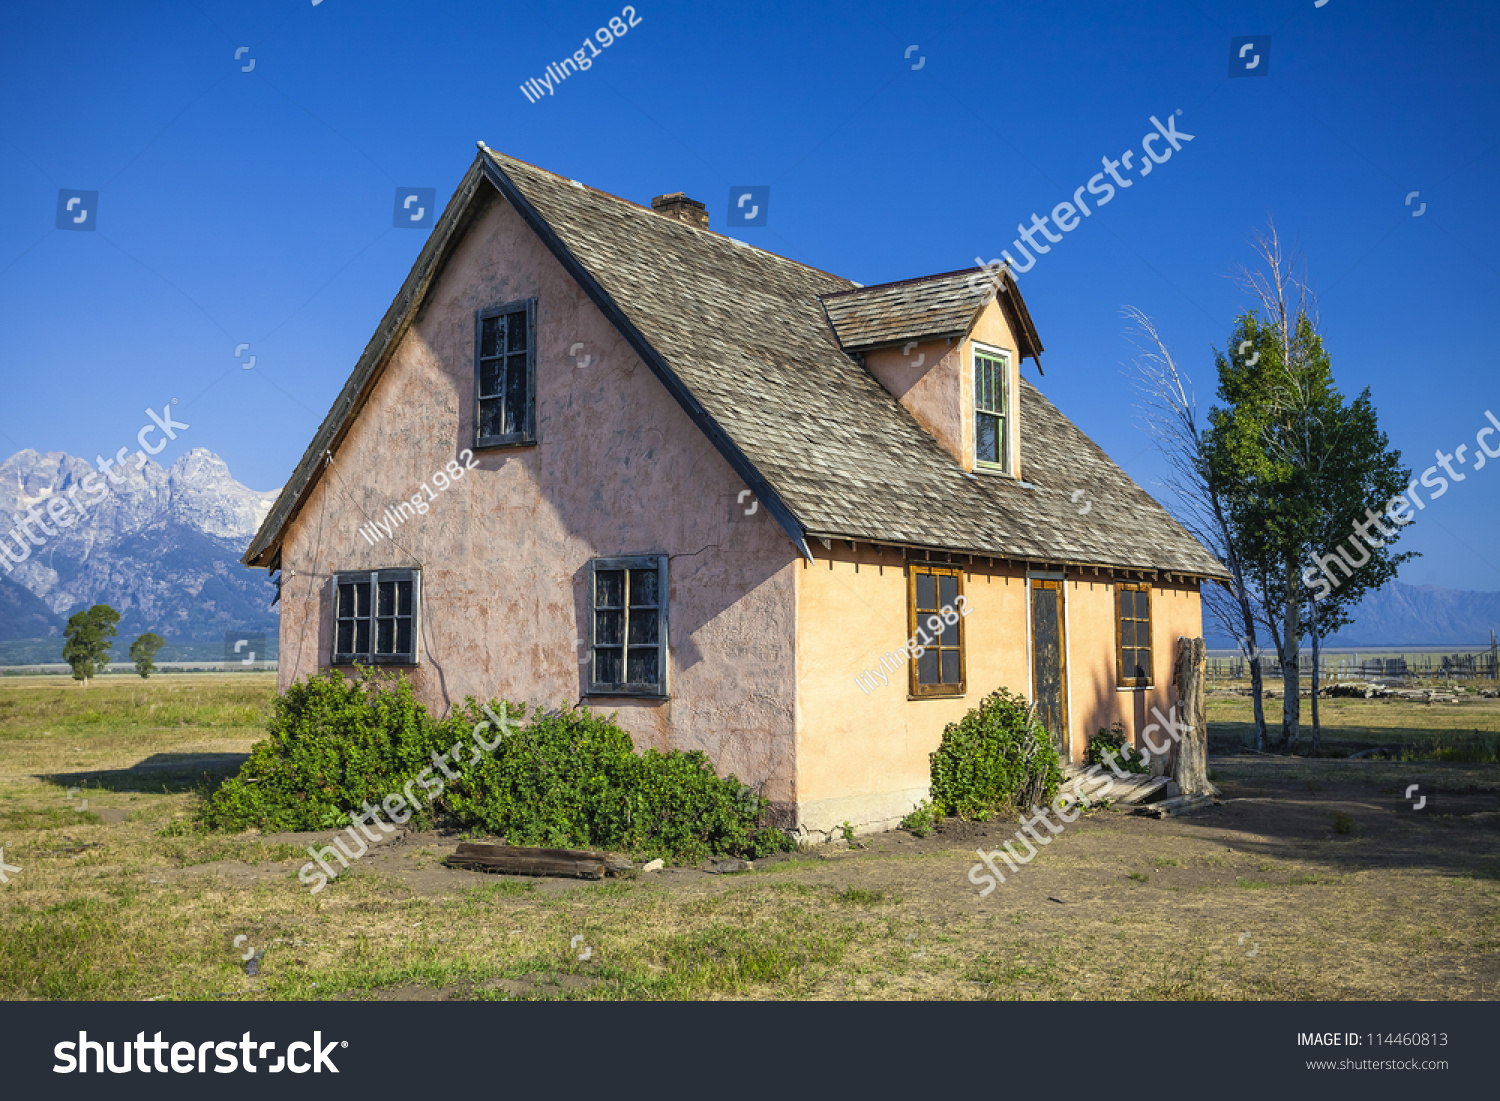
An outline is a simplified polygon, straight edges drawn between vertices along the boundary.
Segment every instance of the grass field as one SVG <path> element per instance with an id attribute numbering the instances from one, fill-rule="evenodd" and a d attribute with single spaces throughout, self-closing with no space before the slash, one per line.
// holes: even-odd
<path id="1" fill-rule="evenodd" d="M 1472 684 L 1467 691 L 1461 689 L 1458 703 L 1426 703 L 1400 699 L 1323 698 L 1318 701 L 1322 728 L 1322 755 L 1338 757 L 1381 746 L 1404 751 L 1414 758 L 1481 757 L 1485 763 L 1494 763 L 1500 742 L 1500 700 L 1475 695 Z M 1211 750 L 1223 754 L 1254 745 L 1253 705 L 1248 697 L 1222 690 L 1210 692 L 1207 701 Z M 1283 700 L 1263 701 L 1269 742 L 1279 741 Z M 1301 748 L 1305 753 L 1311 745 L 1311 701 L 1304 698 L 1301 702 Z"/>
<path id="2" fill-rule="evenodd" d="M 1211 768 L 1229 803 L 1197 816 L 1159 821 L 1107 810 L 1084 816 L 985 899 L 967 878 L 977 848 L 995 849 L 1016 823 L 951 823 L 924 840 L 899 832 L 762 862 L 751 872 L 718 877 L 690 867 L 600 883 L 489 876 L 442 866 L 458 836 L 433 832 L 392 836 L 316 896 L 296 880 L 308 843 L 327 844 L 329 835 L 198 834 L 185 827 L 198 787 L 232 771 L 262 732 L 275 688 L 271 675 L 116 677 L 83 690 L 57 677 L 0 680 L 0 842 L 10 881 L 0 886 L 0 998 L 315 999 L 379 998 L 1478 999 L 1500 994 L 1500 766 L 1215 755 Z M 1343 700 L 1324 711 L 1328 742 L 1433 745 L 1463 729 L 1496 730 L 1500 701 L 1447 706 Z M 1249 721 L 1248 699 L 1210 700 L 1213 743 L 1227 746 Z M 241 964 L 247 950 L 265 951 L 254 977 Z M 1404 793 L 1414 783 L 1428 802 L 1417 812 Z"/>

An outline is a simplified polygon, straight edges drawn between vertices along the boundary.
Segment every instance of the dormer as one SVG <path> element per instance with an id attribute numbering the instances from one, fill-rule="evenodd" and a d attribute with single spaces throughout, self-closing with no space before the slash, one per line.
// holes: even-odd
<path id="1" fill-rule="evenodd" d="M 1016 416 L 1020 361 L 1028 356 L 1038 362 L 1042 346 L 1012 277 L 1006 271 L 994 276 L 982 267 L 824 295 L 821 302 L 843 350 L 861 362 L 966 472 L 1020 478 L 1021 427 Z"/>

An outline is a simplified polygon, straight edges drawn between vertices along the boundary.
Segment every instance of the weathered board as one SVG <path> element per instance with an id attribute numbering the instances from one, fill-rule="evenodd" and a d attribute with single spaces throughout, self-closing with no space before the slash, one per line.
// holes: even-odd
<path id="1" fill-rule="evenodd" d="M 595 880 L 610 876 L 634 874 L 635 868 L 628 859 L 610 854 L 589 851 L 524 847 L 466 842 L 461 842 L 456 852 L 445 860 L 449 866 L 506 874 L 579 878 Z"/>

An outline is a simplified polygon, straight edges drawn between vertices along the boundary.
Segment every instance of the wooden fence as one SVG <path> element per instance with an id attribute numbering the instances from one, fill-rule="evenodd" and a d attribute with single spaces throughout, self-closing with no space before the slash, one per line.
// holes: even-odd
<path id="1" fill-rule="evenodd" d="M 1370 657 L 1347 653 L 1321 654 L 1319 677 L 1323 683 L 1338 680 L 1499 679 L 1495 654 L 1491 651 L 1447 654 L 1414 654 Z M 1250 660 L 1243 656 L 1208 658 L 1207 674 L 1210 681 L 1247 681 L 1250 677 Z M 1260 659 L 1263 676 L 1267 682 L 1279 681 L 1283 673 L 1276 657 L 1262 655 Z M 1310 680 L 1313 670 L 1313 657 L 1305 651 L 1299 659 L 1300 676 Z"/>

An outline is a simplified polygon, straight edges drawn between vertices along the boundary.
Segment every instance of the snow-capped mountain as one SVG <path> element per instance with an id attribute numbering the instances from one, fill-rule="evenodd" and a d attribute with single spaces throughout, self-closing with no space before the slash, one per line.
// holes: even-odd
<path id="1" fill-rule="evenodd" d="M 60 452 L 19 451 L 0 466 L 0 638 L 24 638 L 57 633 L 68 613 L 95 603 L 108 603 L 121 613 L 120 637 L 153 629 L 170 640 L 221 638 L 229 630 L 275 631 L 276 612 L 268 606 L 274 594 L 263 571 L 245 569 L 237 560 L 279 493 L 254 491 L 236 482 L 222 458 L 196 447 L 167 468 L 147 459 L 141 465 L 129 461 L 101 475 L 89 461 Z M 39 603 L 59 619 L 39 631 Z"/>

